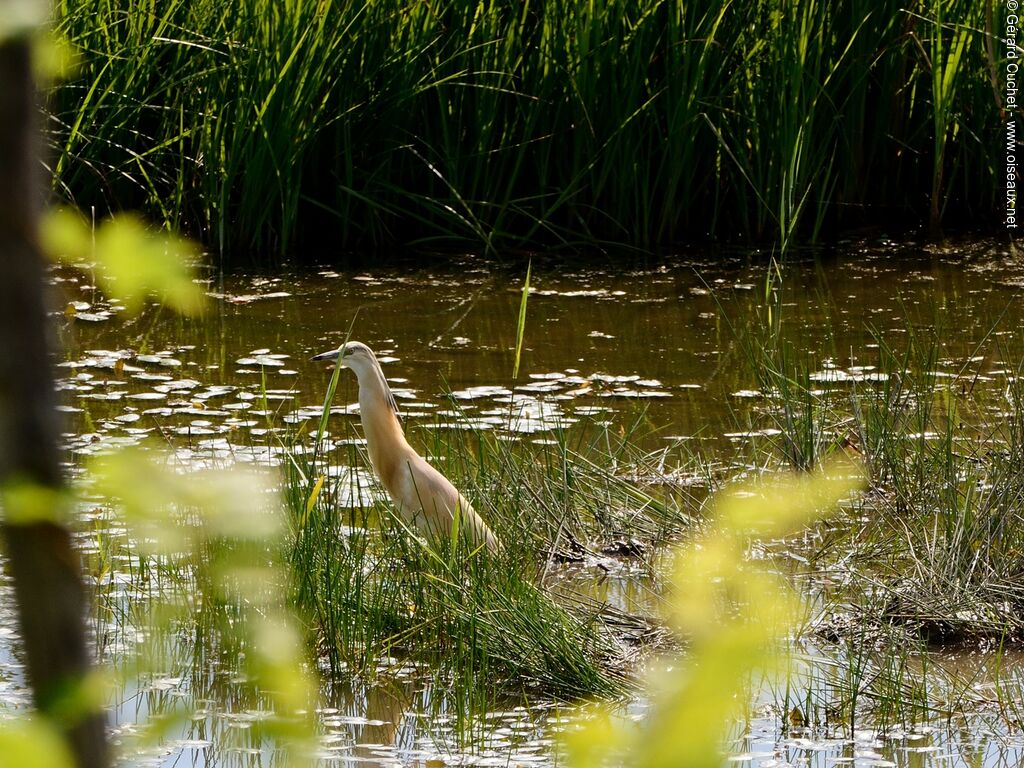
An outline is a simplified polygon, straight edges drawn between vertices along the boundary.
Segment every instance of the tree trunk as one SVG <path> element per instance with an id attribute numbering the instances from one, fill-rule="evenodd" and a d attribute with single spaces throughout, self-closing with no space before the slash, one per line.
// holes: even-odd
<path id="1" fill-rule="evenodd" d="M 45 273 L 37 241 L 38 210 L 43 196 L 36 177 L 40 172 L 34 127 L 37 107 L 32 77 L 30 44 L 24 35 L 0 41 L 0 489 L 9 490 L 13 484 L 26 483 L 48 491 L 54 507 L 64 486 L 59 457 L 59 431 L 45 300 Z M 17 602 L 28 677 L 38 709 L 64 733 L 79 768 L 103 768 L 107 763 L 103 713 L 95 706 L 69 707 L 71 696 L 90 669 L 84 622 L 85 594 L 81 579 L 81 563 L 67 529 L 60 523 L 64 509 L 45 509 L 42 518 L 22 519 L 7 497 L 2 532 Z"/>

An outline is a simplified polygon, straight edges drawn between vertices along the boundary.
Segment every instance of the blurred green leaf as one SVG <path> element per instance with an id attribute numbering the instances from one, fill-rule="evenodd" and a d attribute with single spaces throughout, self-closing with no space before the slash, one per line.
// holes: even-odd
<path id="1" fill-rule="evenodd" d="M 65 207 L 52 207 L 44 213 L 40 226 L 40 240 L 43 250 L 54 259 L 71 264 L 88 259 L 92 251 L 92 236 L 88 222 L 77 210 Z"/>
<path id="2" fill-rule="evenodd" d="M 99 228 L 96 238 L 96 253 L 107 274 L 103 280 L 105 290 L 121 299 L 129 310 L 134 312 L 140 309 L 147 294 L 156 293 L 163 301 L 182 313 L 196 314 L 202 306 L 203 294 L 198 285 L 193 282 L 189 262 L 197 256 L 196 246 L 183 239 L 169 234 L 157 234 L 148 230 L 139 218 L 128 215 L 122 215 L 105 223 Z"/>
<path id="3" fill-rule="evenodd" d="M 35 716 L 22 716 L 0 722 L 0 768 L 74 768 L 74 762 L 60 734 L 51 723 Z"/>
<path id="4" fill-rule="evenodd" d="M 10 38 L 31 34 L 41 27 L 46 22 L 49 5 L 39 0 L 5 0 L 0 15 L 0 43 Z"/>
<path id="5" fill-rule="evenodd" d="M 675 628 L 691 642 L 686 658 L 654 668 L 647 677 L 651 709 L 641 724 L 613 716 L 607 708 L 587 713 L 588 725 L 564 738 L 572 766 L 590 768 L 604 764 L 645 768 L 719 768 L 725 732 L 747 707 L 746 684 L 753 671 L 775 673 L 787 670 L 780 643 L 796 628 L 803 611 L 802 601 L 787 582 L 745 558 L 751 534 L 781 536 L 795 531 L 853 494 L 864 485 L 861 471 L 849 463 L 812 474 L 790 475 L 729 490 L 714 500 L 715 524 L 705 537 L 678 550 L 669 605 Z"/>
<path id="6" fill-rule="evenodd" d="M 51 30 L 47 30 L 37 36 L 33 51 L 33 63 L 36 80 L 45 85 L 54 81 L 67 79 L 74 75 L 78 67 L 79 58 L 77 49 L 64 37 Z"/>
<path id="7" fill-rule="evenodd" d="M 627 736 L 622 732 L 625 723 L 622 719 L 612 717 L 605 706 L 592 706 L 581 710 L 579 717 L 586 723 L 584 727 L 568 731 L 563 738 L 569 764 L 576 766 L 599 766 L 610 758 L 615 750 L 621 747 Z"/>
<path id="8" fill-rule="evenodd" d="M 141 309 L 147 296 L 154 295 L 162 302 L 185 314 L 195 314 L 202 310 L 204 299 L 203 289 L 193 281 L 192 264 L 198 256 L 198 248 L 189 241 L 171 234 L 154 232 L 133 214 L 122 214 L 103 222 L 93 233 L 88 224 L 80 215 L 67 209 L 52 209 L 41 222 L 41 242 L 45 250 L 55 258 L 75 266 L 82 266 L 83 261 L 96 267 L 98 281 L 106 294 L 123 302 L 128 311 L 134 313 Z"/>
<path id="9" fill-rule="evenodd" d="M 98 668 L 92 670 L 86 675 L 65 686 L 61 693 L 51 703 L 49 712 L 58 722 L 73 723 L 104 709 L 110 699 L 115 680 L 109 668 Z"/>
<path id="10" fill-rule="evenodd" d="M 205 536 L 229 537 L 236 540 L 261 542 L 275 538 L 283 532 L 283 523 L 273 475 L 243 466 L 224 470 L 192 470 L 185 474 L 176 472 L 163 453 L 141 447 L 98 456 L 89 465 L 89 475 L 93 483 L 93 492 L 118 502 L 129 522 L 144 534 L 138 541 L 153 552 L 182 552 L 200 525 Z M 183 525 L 179 518 L 184 514 L 190 514 L 191 525 Z"/>
<path id="11" fill-rule="evenodd" d="M 220 643 L 246 648 L 239 660 L 241 671 L 271 699 L 276 716 L 262 726 L 289 751 L 288 765 L 305 765 L 313 751 L 312 725 L 306 716 L 296 716 L 314 709 L 317 687 L 306 664 L 306 646 L 290 615 L 288 599 L 292 591 L 289 571 L 279 561 L 278 550 L 286 530 L 279 484 L 271 473 L 238 466 L 222 469 L 176 471 L 172 457 L 154 446 L 125 449 L 93 459 L 89 465 L 88 496 L 104 496 L 121 511 L 132 541 L 140 548 L 168 561 L 189 562 L 188 578 L 194 581 L 194 604 L 172 598 L 154 601 L 150 608 L 151 629 L 145 634 L 148 639 L 176 630 L 187 611 L 206 611 L 215 618 Z M 138 668 L 161 669 L 159 657 L 150 658 L 151 650 L 141 647 Z M 159 736 L 160 730 L 188 715 L 182 712 L 157 725 L 149 737 Z"/>
<path id="12" fill-rule="evenodd" d="M 311 706 L 311 693 L 318 687 L 303 666 L 304 657 L 302 639 L 294 627 L 281 616 L 265 615 L 252 617 L 253 653 L 253 670 L 266 690 L 273 691 L 275 699 L 283 713 L 292 714 Z"/>
<path id="13" fill-rule="evenodd" d="M 841 459 L 838 463 L 830 465 L 815 473 L 808 473 L 743 485 L 724 492 L 715 501 L 716 517 L 726 526 L 734 529 L 741 534 L 747 533 L 760 536 L 775 536 L 784 535 L 820 516 L 823 510 L 852 495 L 863 486 L 863 477 L 859 469 L 849 461 Z"/>
<path id="14" fill-rule="evenodd" d="M 68 501 L 66 493 L 28 481 L 11 480 L 4 484 L 0 492 L 2 503 L 0 510 L 0 519 L 9 524 L 16 525 L 24 525 L 42 522 L 63 523 Z"/>

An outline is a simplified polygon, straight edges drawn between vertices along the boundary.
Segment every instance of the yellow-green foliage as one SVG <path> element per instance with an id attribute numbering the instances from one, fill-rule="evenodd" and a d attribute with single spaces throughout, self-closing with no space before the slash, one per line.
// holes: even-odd
<path id="1" fill-rule="evenodd" d="M 46 11 L 46 6 L 37 0 L 12 0 L 3 4 L 3 12 L 0 16 L 0 42 L 10 38 L 33 33 L 45 21 Z"/>
<path id="2" fill-rule="evenodd" d="M 291 591 L 287 566 L 272 556 L 285 532 L 278 480 L 267 473 L 244 469 L 190 471 L 187 475 L 175 472 L 167 456 L 153 447 L 128 449 L 101 456 L 88 467 L 86 495 L 92 501 L 98 497 L 116 507 L 138 552 L 172 562 L 184 562 L 193 598 L 185 602 L 177 595 L 156 599 L 150 606 L 146 638 L 170 634 L 203 606 L 229 606 L 230 620 L 217 624 L 223 643 L 245 648 L 242 668 L 272 702 L 279 718 L 265 723 L 265 732 L 291 751 L 289 764 L 298 764 L 309 752 L 311 730 L 305 720 L 294 716 L 311 708 L 317 687 L 305 669 L 304 642 L 293 621 L 286 600 Z M 63 745 L 49 721 L 17 718 L 0 722 L 0 766 L 58 766 L 71 764 L 63 756 Z M 2 489 L 8 525 L 60 517 L 69 505 L 64 495 L 24 483 Z M 70 719 L 103 704 L 114 674 L 105 669 L 68 689 L 60 708 Z M 123 680 L 162 672 L 162 659 L 148 656 L 143 645 L 135 661 L 118 666 Z M 179 712 L 140 734 L 141 739 L 158 739 L 169 726 L 189 716 L 189 712 Z"/>
<path id="3" fill-rule="evenodd" d="M 616 764 L 648 768 L 676 766 L 717 768 L 721 764 L 724 735 L 734 719 L 743 714 L 745 683 L 753 671 L 785 671 L 780 642 L 794 630 L 803 614 L 799 597 L 780 577 L 750 563 L 745 556 L 751 538 L 773 538 L 792 533 L 856 492 L 863 482 L 859 471 L 848 464 L 812 474 L 793 475 L 776 481 L 738 487 L 717 497 L 713 507 L 714 525 L 707 535 L 677 552 L 669 619 L 675 630 L 690 642 L 685 660 L 656 665 L 649 679 L 651 711 L 640 725 L 615 717 L 605 705 L 592 710 L 586 727 L 570 734 L 566 740 L 572 766 L 590 768 L 612 759 Z"/>
<path id="4" fill-rule="evenodd" d="M 195 588 L 191 603 L 157 599 L 151 610 L 149 635 L 169 632 L 184 615 L 204 604 L 229 605 L 232 617 L 218 626 L 223 641 L 245 648 L 244 670 L 271 700 L 280 718 L 268 724 L 268 734 L 281 738 L 281 746 L 291 750 L 288 764 L 297 764 L 310 755 L 307 722 L 295 714 L 309 710 L 317 689 L 304 666 L 304 645 L 285 602 L 290 593 L 287 568 L 272 556 L 284 532 L 279 482 L 266 474 L 240 469 L 175 473 L 167 456 L 151 446 L 111 453 L 95 459 L 86 475 L 88 499 L 113 503 L 120 511 L 133 543 L 148 555 L 187 563 Z M 46 215 L 40 233 L 44 250 L 76 267 L 93 269 L 109 298 L 123 303 L 128 312 L 138 311 L 148 296 L 155 296 L 177 311 L 191 314 L 202 309 L 203 292 L 193 279 L 194 245 L 182 239 L 150 230 L 136 217 L 123 215 L 102 223 L 94 232 L 76 212 L 61 209 Z M 65 766 L 72 762 L 51 722 L 33 718 L 15 718 L 0 722 L 0 766 Z M 7 524 L 23 524 L 48 518 L 60 523 L 71 504 L 67 494 L 19 481 L 0 489 Z M 89 675 L 71 689 L 62 705 L 68 718 L 93 709 L 104 700 L 106 674 Z M 160 671 L 159 662 L 141 653 L 135 663 L 121 666 L 122 676 Z M 169 718 L 151 730 L 156 738 L 175 718 Z"/>
<path id="5" fill-rule="evenodd" d="M 219 623 L 222 640 L 244 646 L 243 669 L 270 699 L 279 717 L 266 724 L 268 735 L 279 737 L 283 746 L 292 748 L 291 765 L 305 753 L 300 747 L 311 733 L 305 721 L 295 715 L 312 707 L 317 686 L 304 667 L 304 643 L 292 620 L 286 600 L 290 594 L 288 567 L 273 556 L 285 531 L 278 479 L 266 472 L 240 468 L 177 473 L 159 451 L 135 448 L 103 456 L 90 466 L 91 492 L 115 502 L 137 546 L 152 553 L 189 562 L 197 593 L 194 603 L 169 602 L 155 606 L 153 632 L 168 632 L 191 611 L 213 604 L 229 605 L 231 620 Z M 148 672 L 144 656 L 132 672 Z"/>
<path id="6" fill-rule="evenodd" d="M 174 310 L 187 314 L 195 314 L 201 310 L 204 297 L 202 290 L 193 280 L 191 262 L 197 257 L 197 247 L 192 243 L 176 236 L 151 230 L 137 216 L 122 214 L 104 221 L 93 231 L 79 213 L 68 209 L 52 209 L 42 221 L 41 235 L 43 247 L 53 257 L 72 266 L 88 266 L 97 270 L 97 279 L 107 295 L 123 302 L 127 310 L 134 313 L 141 309 L 147 296 L 153 295 Z"/>
<path id="7" fill-rule="evenodd" d="M 60 734 L 51 721 L 31 716 L 26 716 L 0 722 L 0 768 L 71 768 L 75 765 L 72 757 Z"/>

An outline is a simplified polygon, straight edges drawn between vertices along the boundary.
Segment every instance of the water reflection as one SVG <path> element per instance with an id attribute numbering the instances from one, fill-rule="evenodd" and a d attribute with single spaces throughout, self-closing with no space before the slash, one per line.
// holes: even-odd
<path id="1" fill-rule="evenodd" d="M 737 339 L 747 326 L 766 322 L 766 275 L 759 256 L 628 267 L 555 263 L 534 265 L 521 376 L 511 379 L 522 271 L 470 258 L 441 268 L 380 268 L 354 274 L 330 270 L 279 277 L 227 276 L 210 286 L 211 311 L 197 319 L 172 317 L 156 306 L 129 320 L 75 275 L 57 275 L 67 307 L 60 320 L 66 359 L 59 362 L 70 462 L 110 446 L 156 437 L 169 443 L 185 466 L 280 461 L 285 447 L 276 438 L 296 430 L 316 430 L 330 369 L 309 361 L 310 355 L 338 345 L 359 308 L 354 335 L 375 349 L 396 393 L 412 442 L 427 446 L 438 429 L 496 430 L 509 439 L 539 441 L 582 423 L 643 424 L 636 434 L 661 464 L 654 477 L 683 486 L 707 481 L 673 469 L 689 451 L 702 451 L 709 466 L 730 465 L 739 447 L 779 436 L 765 412 L 770 393 L 752 373 Z M 1023 265 L 996 246 L 980 242 L 947 252 L 879 243 L 849 245 L 849 254 L 823 268 L 812 262 L 787 268 L 781 303 L 783 338 L 817 362 L 809 376 L 819 396 L 847 397 L 852 387 L 882 384 L 878 338 L 899 348 L 911 331 L 946 328 L 935 375 L 957 376 L 968 365 L 972 387 L 1004 388 L 1021 355 Z M 374 681 L 340 680 L 327 687 L 318 713 L 323 765 L 555 764 L 550 745 L 565 719 L 547 703 L 495 700 L 495 692 L 469 691 L 395 662 Z M 737 735 L 733 764 L 757 766 L 1017 766 L 1024 760 L 1019 723 L 1000 722 L 978 698 L 961 718 L 899 730 L 786 729 L 788 713 L 764 712 Z M 268 714 L 259 697 L 233 675 L 229 659 L 196 672 L 186 637 L 165 672 L 125 691 L 115 711 L 119 738 L 129 738 L 140 718 L 198 703 L 197 712 L 135 763 L 158 765 L 268 765 L 276 758 L 259 725 Z M 620 610 L 654 617 L 662 606 L 652 578 L 657 556 L 628 559 L 609 554 L 549 574 L 555 589 L 585 593 Z M 355 379 L 343 375 L 329 425 L 330 446 L 351 448 L 351 463 L 330 468 L 339 505 L 364 505 L 377 491 L 360 458 Z M 116 657 L 133 647 L 128 605 L 138 600 L 137 560 L 116 554 L 101 585 L 115 610 L 100 618 L 98 637 L 104 654 Z M 25 707 L 24 679 L 15 652 L 6 583 L 0 583 L 0 695 L 5 710 Z"/>
<path id="2" fill-rule="evenodd" d="M 83 321 L 78 311 L 62 316 L 67 354 L 61 386 L 67 393 L 69 446 L 75 453 L 95 451 L 104 441 L 131 442 L 152 431 L 189 440 L 218 434 L 240 445 L 281 428 L 317 418 L 327 381 L 326 366 L 310 363 L 309 355 L 338 344 L 357 308 L 362 308 L 354 333 L 376 350 L 410 420 L 447 422 L 482 429 L 506 427 L 510 422 L 526 435 L 568 425 L 582 412 L 607 405 L 616 410 L 645 408 L 656 428 L 709 438 L 738 430 L 730 399 L 762 394 L 737 343 L 737 327 L 764 315 L 765 270 L 737 259 L 712 266 L 680 261 L 647 269 L 556 265 L 535 269 L 520 381 L 511 379 L 520 278 L 516 271 L 474 261 L 412 272 L 390 267 L 357 274 L 330 271 L 277 278 L 227 277 L 212 295 L 212 310 L 201 319 L 172 318 L 156 307 L 127 322 L 116 312 L 105 322 Z M 1022 279 L 1020 267 L 994 247 L 979 244 L 949 258 L 912 247 L 863 246 L 847 261 L 818 270 L 812 263 L 786 271 L 783 330 L 796 349 L 821 361 L 811 378 L 824 388 L 879 380 L 876 334 L 898 346 L 909 329 L 936 326 L 956 330 L 944 339 L 945 362 L 966 362 L 985 338 L 1008 340 L 1022 316 L 1013 298 Z M 71 305 L 103 306 L 93 289 L 66 278 L 61 284 Z M 356 413 L 354 382 L 343 379 L 338 415 Z M 1003 367 L 994 359 L 978 362 L 980 375 L 994 375 Z"/>

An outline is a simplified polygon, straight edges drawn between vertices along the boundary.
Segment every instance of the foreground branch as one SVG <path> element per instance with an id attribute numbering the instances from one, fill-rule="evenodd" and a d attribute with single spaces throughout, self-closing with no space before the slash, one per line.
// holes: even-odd
<path id="1" fill-rule="evenodd" d="M 0 489 L 7 491 L 22 483 L 58 493 L 43 494 L 56 507 L 63 485 L 58 446 L 59 434 L 44 297 L 44 269 L 37 244 L 36 229 L 40 196 L 34 177 L 38 167 L 33 125 L 36 111 L 29 42 L 21 37 L 0 41 Z M 75 695 L 90 668 L 84 626 L 85 595 L 80 576 L 81 564 L 67 529 L 60 524 L 60 509 L 33 510 L 33 516 L 20 518 L 7 493 L 2 532 L 19 611 L 28 675 L 38 709 L 63 731 L 80 768 L 102 768 L 107 762 L 102 713 Z"/>

